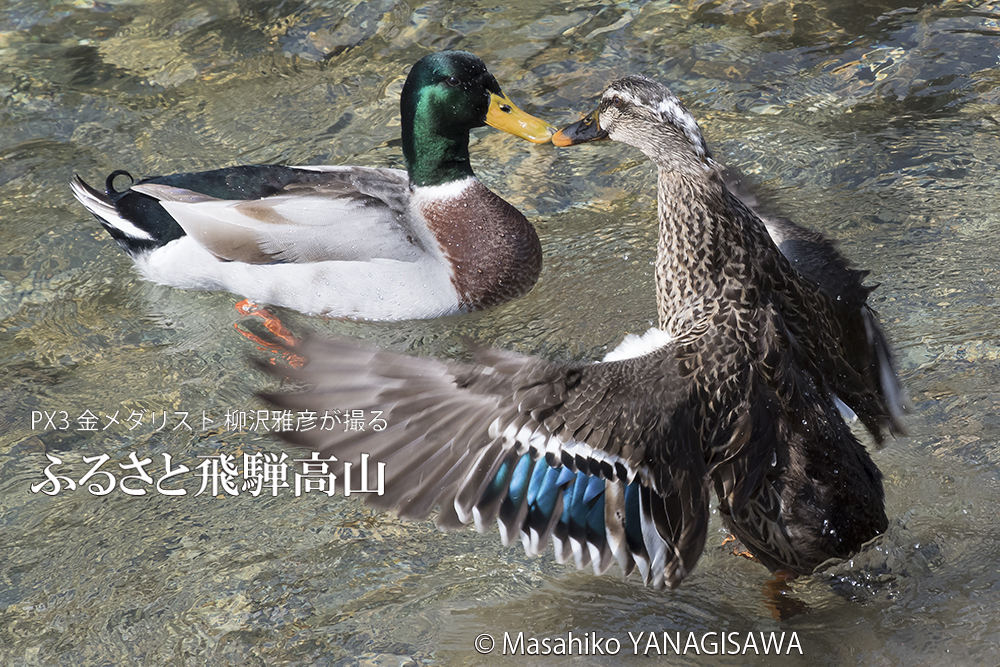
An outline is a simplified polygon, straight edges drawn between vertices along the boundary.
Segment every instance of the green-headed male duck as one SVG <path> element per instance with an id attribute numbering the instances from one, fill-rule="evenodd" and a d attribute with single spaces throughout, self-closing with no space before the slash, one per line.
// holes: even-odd
<path id="1" fill-rule="evenodd" d="M 519 110 L 505 95 L 480 58 L 464 51 L 446 51 L 425 56 L 412 67 L 401 93 L 402 146 L 407 170 L 335 166 L 239 166 L 204 172 L 155 177 L 132 183 L 125 191 L 114 190 L 114 179 L 126 172 L 116 171 L 107 178 L 103 194 L 76 177 L 71 184 L 74 196 L 96 216 L 148 280 L 179 288 L 229 291 L 259 302 L 288 307 L 310 314 L 378 320 L 429 318 L 486 308 L 523 295 L 534 285 L 541 268 L 541 247 L 534 228 L 522 214 L 479 182 L 471 167 L 468 147 L 470 130 L 487 124 L 540 144 L 548 141 L 555 128 Z"/>
<path id="2" fill-rule="evenodd" d="M 827 559 L 847 557 L 887 528 L 881 473 L 846 423 L 841 411 L 857 414 L 878 441 L 901 426 L 902 397 L 885 339 L 865 301 L 868 291 L 826 239 L 786 222 L 776 226 L 776 235 L 802 241 L 783 256 L 761 219 L 729 191 L 694 118 L 665 86 L 635 75 L 614 82 L 602 96 L 597 112 L 553 137 L 558 146 L 608 137 L 640 148 L 658 167 L 659 234 L 655 274 L 660 326 L 641 336 L 629 336 L 600 363 L 561 363 L 494 350 L 479 350 L 476 365 L 411 357 L 310 338 L 295 351 L 310 360 L 304 368 L 283 372 L 312 386 L 305 391 L 265 396 L 281 408 L 321 411 L 345 405 L 380 411 L 387 425 L 383 431 L 304 431 L 285 434 L 295 443 L 353 462 L 364 452 L 385 465 L 384 496 L 369 496 L 369 503 L 418 519 L 439 506 L 438 525 L 450 529 L 472 522 L 481 530 L 497 520 L 505 543 L 520 535 L 528 554 L 537 554 L 553 541 L 556 558 L 602 573 L 616 560 L 627 574 L 637 567 L 647 584 L 674 587 L 694 568 L 705 544 L 713 487 L 726 524 L 767 568 L 795 575 L 809 573 Z"/>

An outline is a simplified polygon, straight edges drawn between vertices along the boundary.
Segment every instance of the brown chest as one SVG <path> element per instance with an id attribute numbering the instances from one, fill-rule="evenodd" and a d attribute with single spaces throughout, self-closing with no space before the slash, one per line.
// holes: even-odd
<path id="1" fill-rule="evenodd" d="M 541 269 L 541 246 L 534 228 L 519 211 L 477 181 L 457 197 L 422 204 L 421 211 L 429 229 L 438 241 L 440 249 L 452 268 L 452 282 L 458 293 L 463 309 L 477 310 L 493 306 L 524 294 L 535 284 Z"/>

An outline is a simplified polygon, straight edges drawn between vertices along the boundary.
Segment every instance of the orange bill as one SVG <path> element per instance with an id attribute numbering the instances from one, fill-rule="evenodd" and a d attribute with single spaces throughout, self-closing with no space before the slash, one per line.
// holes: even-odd
<path id="1" fill-rule="evenodd" d="M 595 110 L 579 121 L 560 130 L 552 138 L 552 143 L 557 146 L 564 147 L 592 141 L 607 139 L 609 134 L 600 128 L 598 111 Z"/>
<path id="2" fill-rule="evenodd" d="M 555 132 L 555 127 L 521 110 L 504 94 L 498 95 L 491 92 L 491 100 L 486 120 L 488 125 L 535 143 L 547 143 Z"/>

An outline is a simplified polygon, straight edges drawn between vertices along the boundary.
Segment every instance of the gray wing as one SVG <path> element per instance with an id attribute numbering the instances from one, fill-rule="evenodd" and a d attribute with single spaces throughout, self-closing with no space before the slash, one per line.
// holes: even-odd
<path id="1" fill-rule="evenodd" d="M 284 180 L 279 188 L 258 197 L 244 198 L 241 192 L 223 193 L 213 190 L 211 195 L 199 190 L 196 182 L 179 185 L 152 180 L 132 185 L 133 190 L 156 198 L 185 231 L 221 259 L 251 263 L 343 261 L 364 261 L 377 258 L 413 261 L 425 252 L 421 230 L 413 230 L 409 212 L 409 185 L 406 171 L 355 167 L 297 167 L 283 169 Z"/>
<path id="2" fill-rule="evenodd" d="M 528 553 L 534 555 L 554 541 L 559 561 L 574 553 L 579 568 L 588 564 L 601 573 L 616 559 L 627 574 L 637 565 L 648 583 L 675 586 L 694 566 L 704 546 L 708 519 L 709 487 L 701 444 L 688 411 L 693 399 L 690 381 L 681 377 L 671 345 L 643 357 L 596 364 L 562 364 L 491 350 L 478 351 L 476 364 L 461 364 L 361 348 L 344 342 L 309 339 L 294 351 L 310 360 L 303 370 L 288 370 L 286 375 L 311 387 L 298 393 L 268 394 L 263 397 L 283 409 L 318 412 L 346 407 L 380 412 L 387 426 L 382 431 L 303 431 L 282 434 L 291 442 L 348 461 L 357 461 L 363 452 L 386 464 L 385 494 L 368 498 L 369 503 L 409 518 L 423 518 L 439 506 L 438 526 L 451 529 L 474 521 L 480 530 L 497 520 L 505 543 L 520 535 Z M 534 494 L 528 492 L 528 477 L 539 479 Z"/>

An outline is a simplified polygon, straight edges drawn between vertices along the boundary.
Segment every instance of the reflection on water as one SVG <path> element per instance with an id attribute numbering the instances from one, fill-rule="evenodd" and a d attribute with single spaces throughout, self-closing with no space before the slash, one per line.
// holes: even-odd
<path id="1" fill-rule="evenodd" d="M 629 632 L 796 632 L 807 659 L 818 664 L 982 664 L 995 661 L 997 590 L 1000 347 L 996 314 L 1000 220 L 996 210 L 1000 61 L 1000 4 L 988 2 L 902 3 L 723 1 L 581 4 L 513 2 L 512 6 L 393 2 L 39 2 L 12 0 L 0 17 L 0 659 L 3 664 L 506 664 L 511 658 L 472 650 L 477 634 L 521 631 L 538 637 L 593 632 L 622 641 L 620 655 L 596 657 L 597 665 L 629 662 Z M 287 451 L 263 434 L 225 429 L 224 413 L 262 409 L 253 396 L 267 381 L 245 363 L 256 350 L 237 334 L 233 295 L 183 292 L 141 282 L 128 261 L 68 193 L 74 171 L 93 181 L 120 167 L 142 176 L 247 163 L 344 163 L 399 166 L 397 97 L 408 66 L 431 49 L 464 48 L 477 52 L 523 109 L 556 123 L 577 119 L 611 78 L 633 71 L 662 79 L 684 96 L 721 160 L 742 168 L 772 209 L 841 239 L 843 250 L 876 281 L 875 303 L 896 345 L 912 405 L 911 432 L 873 455 L 885 474 L 890 530 L 862 553 L 815 576 L 776 587 L 762 566 L 731 555 L 716 521 L 704 559 L 678 592 L 659 593 L 611 575 L 600 578 L 502 547 L 496 534 L 439 534 L 427 523 L 404 523 L 341 497 L 199 497 L 152 494 L 31 493 L 52 454 L 79 480 L 90 467 L 82 458 L 106 453 L 114 471 L 134 452 L 161 465 L 164 452 L 193 469 L 212 455 Z M 283 311 L 287 324 L 426 355 L 461 357 L 466 338 L 556 358 L 597 358 L 626 331 L 644 331 L 655 318 L 651 268 L 655 231 L 652 169 L 634 150 L 610 143 L 556 151 L 485 129 L 476 132 L 472 158 L 484 181 L 532 217 L 543 240 L 546 268 L 528 296 L 489 312 L 431 322 L 380 324 L 322 321 Z M 59 432 L 31 422 L 33 414 L 64 411 L 75 427 Z M 699 655 L 697 664 L 763 663 L 767 658 Z M 170 419 L 129 427 L 128 415 L 145 410 Z M 88 410 L 99 418 L 98 431 L 81 431 L 75 419 Z M 190 430 L 174 427 L 178 413 L 187 413 Z M 549 656 L 528 664 L 570 664 Z"/>

